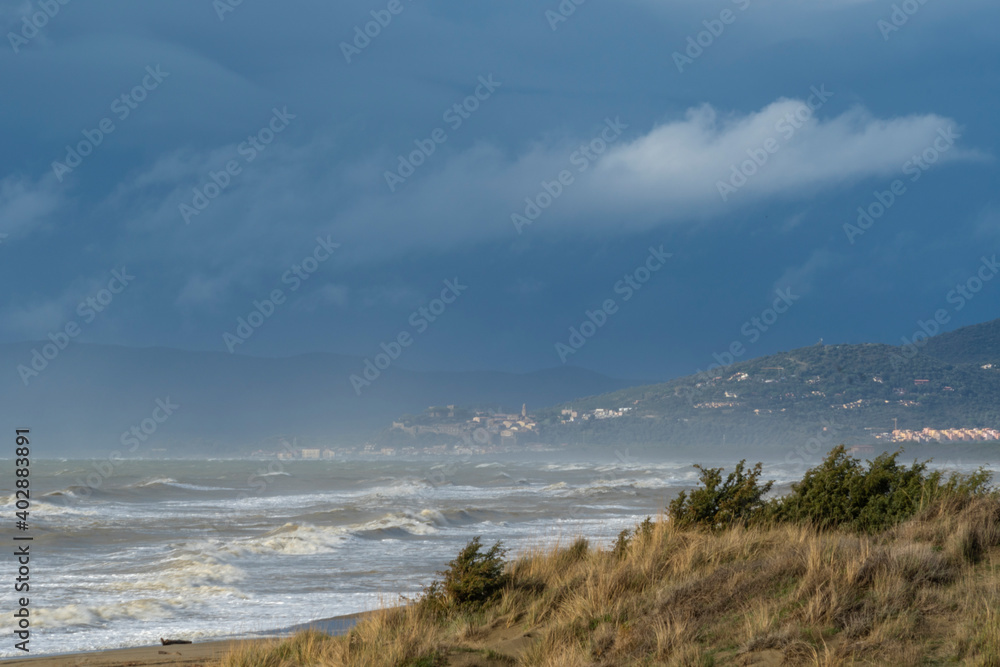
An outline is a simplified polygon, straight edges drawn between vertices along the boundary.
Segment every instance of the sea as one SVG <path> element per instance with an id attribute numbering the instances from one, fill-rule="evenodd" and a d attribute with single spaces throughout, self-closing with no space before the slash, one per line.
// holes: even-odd
<path id="1" fill-rule="evenodd" d="M 0 481 L 7 548 L 13 554 L 16 545 L 30 543 L 30 592 L 14 592 L 17 564 L 10 554 L 0 570 L 0 585 L 4 590 L 0 657 L 25 656 L 15 648 L 13 610 L 19 597 L 29 597 L 31 656 L 151 644 L 161 637 L 201 640 L 256 636 L 323 619 L 401 603 L 416 598 L 469 540 L 479 535 L 486 546 L 500 539 L 511 556 L 584 537 L 596 545 L 609 545 L 622 530 L 659 513 L 680 489 L 696 485 L 699 472 L 687 462 L 647 462 L 620 455 L 617 460 L 588 462 L 468 458 L 289 461 L 220 460 L 32 461 L 29 525 L 26 531 L 16 530 L 13 461 L 0 463 Z M 765 477 L 784 485 L 802 477 L 802 467 L 774 463 L 765 467 Z M 30 542 L 13 542 L 14 535 L 33 537 Z"/>

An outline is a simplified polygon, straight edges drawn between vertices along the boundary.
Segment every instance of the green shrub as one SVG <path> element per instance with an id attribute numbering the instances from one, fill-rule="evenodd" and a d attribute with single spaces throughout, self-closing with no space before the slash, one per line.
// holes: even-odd
<path id="1" fill-rule="evenodd" d="M 583 559 L 587 556 L 589 549 L 589 541 L 583 537 L 579 537 L 566 549 L 560 553 L 559 559 L 561 563 L 565 568 Z"/>
<path id="2" fill-rule="evenodd" d="M 618 535 L 611 552 L 612 556 L 619 560 L 623 559 L 628 553 L 630 545 L 634 542 L 644 544 L 653 538 L 654 524 L 652 518 L 647 516 L 642 522 L 636 525 L 634 529 L 624 529 Z"/>
<path id="3" fill-rule="evenodd" d="M 927 473 L 927 462 L 915 462 L 909 467 L 896 463 L 902 449 L 892 454 L 885 453 L 870 461 L 867 470 L 859 460 L 848 455 L 844 446 L 840 445 L 832 450 L 820 465 L 808 471 L 801 482 L 792 485 L 792 493 L 771 503 L 766 512 L 768 518 L 781 521 L 808 522 L 820 528 L 848 527 L 857 531 L 870 533 L 882 531 L 912 516 L 932 502 L 947 495 L 973 496 L 987 493 L 991 475 L 983 469 L 970 475 L 951 474 L 946 481 L 941 471 Z"/>
<path id="4" fill-rule="evenodd" d="M 620 560 L 627 555 L 629 546 L 631 542 L 631 529 L 623 529 L 618 535 L 615 543 L 612 549 L 612 554 L 616 559 Z"/>
<path id="5" fill-rule="evenodd" d="M 436 651 L 433 651 L 425 655 L 422 655 L 403 663 L 403 667 L 437 667 L 448 664 L 447 659 Z"/>
<path id="6" fill-rule="evenodd" d="M 495 598 L 507 583 L 505 556 L 506 552 L 499 540 L 489 550 L 484 550 L 478 535 L 466 545 L 455 559 L 449 563 L 449 569 L 438 573 L 443 576 L 443 580 L 433 582 L 424 592 L 423 602 L 435 608 L 447 607 L 470 608 L 479 607 Z"/>
<path id="7" fill-rule="evenodd" d="M 705 468 L 699 465 L 694 466 L 700 471 L 701 487 L 688 492 L 683 491 L 669 504 L 668 511 L 670 518 L 680 527 L 698 526 L 716 528 L 748 523 L 758 518 L 765 505 L 764 496 L 773 488 L 773 480 L 762 484 L 758 481 L 762 473 L 762 463 L 757 463 L 750 471 L 745 468 L 746 460 L 741 460 L 723 483 L 722 478 L 723 468 Z"/>
<path id="8" fill-rule="evenodd" d="M 634 537 L 642 543 L 645 543 L 652 539 L 654 528 L 654 524 L 651 517 L 647 516 L 635 529 Z"/>
<path id="9" fill-rule="evenodd" d="M 765 502 L 764 497 L 772 488 L 773 482 L 760 483 L 762 463 L 748 470 L 742 460 L 723 482 L 722 469 L 697 467 L 701 472 L 699 489 L 681 493 L 668 507 L 670 518 L 681 528 L 696 526 L 720 528 L 738 524 L 777 522 L 809 523 L 821 529 L 844 527 L 858 531 L 872 533 L 882 531 L 912 516 L 935 501 L 948 496 L 969 498 L 990 493 L 991 474 L 983 469 L 968 475 L 953 473 L 946 477 L 942 471 L 927 472 L 928 461 L 905 466 L 896 462 L 903 450 L 878 456 L 866 466 L 858 459 L 851 457 L 841 444 L 832 450 L 821 464 L 807 471 L 801 482 L 793 484 L 791 494 Z M 629 534 L 623 532 L 616 547 L 617 552 L 624 552 L 630 540 Z"/>

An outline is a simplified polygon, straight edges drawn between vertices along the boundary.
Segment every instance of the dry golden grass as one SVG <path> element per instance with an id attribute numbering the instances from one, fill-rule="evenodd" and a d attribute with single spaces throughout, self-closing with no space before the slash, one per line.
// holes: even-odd
<path id="1" fill-rule="evenodd" d="M 575 545 L 523 554 L 509 564 L 510 582 L 498 601 L 475 614 L 457 611 L 437 617 L 420 604 L 379 612 L 359 623 L 347 636 L 334 639 L 305 633 L 287 641 L 234 652 L 223 664 L 227 667 L 282 667 L 286 665 L 416 666 L 451 665 L 746 665 L 957 664 L 1000 665 L 1000 499 L 945 499 L 913 519 L 879 535 L 869 536 L 790 525 L 730 529 L 716 532 L 677 529 L 661 517 L 644 537 L 635 537 L 622 554 Z"/>

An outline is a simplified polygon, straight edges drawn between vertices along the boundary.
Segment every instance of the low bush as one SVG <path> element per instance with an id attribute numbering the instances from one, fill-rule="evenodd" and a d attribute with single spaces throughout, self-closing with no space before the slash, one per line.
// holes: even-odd
<path id="1" fill-rule="evenodd" d="M 705 468 L 699 465 L 694 466 L 700 471 L 701 487 L 688 492 L 683 491 L 669 504 L 668 513 L 679 528 L 698 526 L 720 528 L 739 523 L 747 523 L 759 517 L 765 505 L 764 497 L 770 492 L 774 482 L 770 481 L 763 484 L 759 482 L 762 471 L 762 463 L 757 463 L 750 471 L 745 468 L 746 460 L 741 460 L 723 483 L 722 478 L 723 468 Z"/>
<path id="2" fill-rule="evenodd" d="M 793 484 L 791 494 L 768 501 L 764 500 L 774 482 L 761 483 L 762 463 L 747 471 L 744 460 L 722 481 L 723 468 L 704 468 L 699 465 L 701 486 L 693 491 L 681 493 L 668 507 L 670 518 L 681 528 L 696 526 L 718 528 L 755 523 L 791 523 L 810 524 L 820 529 L 847 528 L 858 532 L 871 533 L 881 532 L 913 516 L 934 502 L 947 497 L 971 499 L 993 493 L 990 488 L 991 474 L 983 469 L 968 475 L 953 473 L 947 477 L 940 471 L 927 472 L 927 462 L 902 465 L 896 461 L 903 451 L 885 453 L 870 461 L 867 467 L 858 459 L 850 456 L 841 444 L 832 450 L 820 465 L 807 471 L 801 482 Z"/>
<path id="3" fill-rule="evenodd" d="M 502 547 L 502 542 L 498 541 L 489 549 L 485 550 L 478 535 L 466 545 L 455 559 L 450 562 L 447 570 L 437 573 L 443 576 L 442 580 L 433 582 L 424 592 L 423 603 L 433 608 L 443 608 L 454 607 L 467 609 L 478 607 L 495 599 L 500 593 L 507 582 L 505 555 L 507 551 Z"/>
<path id="4" fill-rule="evenodd" d="M 641 545 L 647 543 L 652 537 L 655 526 L 651 517 L 647 516 L 641 523 L 636 526 L 634 530 L 630 529 L 624 529 L 618 535 L 611 552 L 612 556 L 618 559 L 624 558 L 627 554 L 630 546 L 634 542 L 639 542 Z"/>
<path id="5" fill-rule="evenodd" d="M 982 495 L 989 492 L 990 473 L 982 469 L 970 475 L 952 474 L 946 479 L 941 471 L 927 472 L 927 462 L 915 462 L 907 467 L 896 462 L 902 451 L 885 453 L 870 461 L 867 468 L 857 459 L 850 456 L 842 444 L 834 449 L 820 465 L 808 471 L 801 482 L 792 485 L 792 493 L 773 502 L 769 509 L 772 518 L 781 521 L 808 522 L 823 530 L 843 526 L 859 532 L 873 533 L 885 530 L 911 517 L 934 501 L 947 495 L 968 496 Z"/>

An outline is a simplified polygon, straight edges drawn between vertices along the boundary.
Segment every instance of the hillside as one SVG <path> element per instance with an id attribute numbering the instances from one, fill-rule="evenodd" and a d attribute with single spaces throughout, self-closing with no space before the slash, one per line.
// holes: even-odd
<path id="1" fill-rule="evenodd" d="M 992 321 L 965 327 L 930 338 L 923 350 L 925 354 L 952 364 L 977 364 L 981 365 L 991 363 L 1000 366 L 1000 318 Z"/>
<path id="2" fill-rule="evenodd" d="M 1000 357 L 1000 320 L 961 329 L 932 339 L 914 355 L 900 347 L 879 344 L 817 345 L 754 359 L 665 383 L 625 389 L 563 404 L 538 415 L 542 440 L 595 445 L 667 445 L 686 447 L 729 445 L 788 452 L 811 441 L 825 449 L 836 442 L 873 443 L 875 434 L 891 432 L 896 422 L 901 430 L 1000 427 L 1000 363 L 984 368 Z M 568 408 L 582 414 L 598 409 L 630 408 L 622 417 L 574 421 L 565 424 L 561 411 Z"/>

